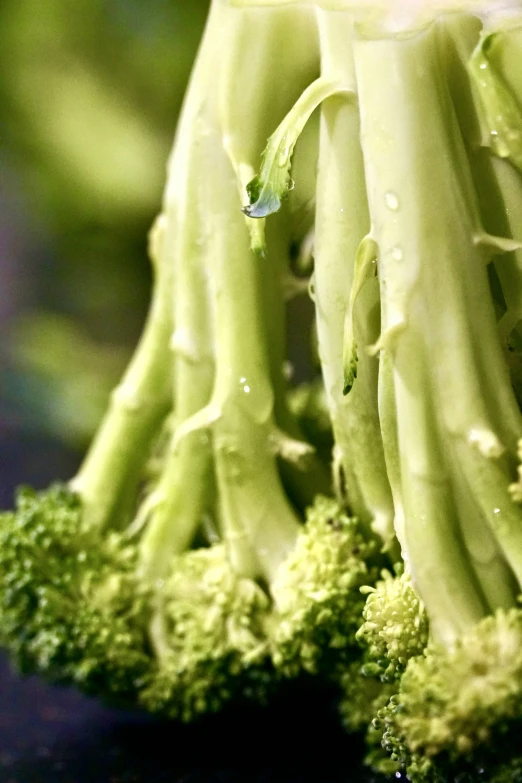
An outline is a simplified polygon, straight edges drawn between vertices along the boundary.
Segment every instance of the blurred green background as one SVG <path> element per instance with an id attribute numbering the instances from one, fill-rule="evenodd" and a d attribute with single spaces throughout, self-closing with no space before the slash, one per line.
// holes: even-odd
<path id="1" fill-rule="evenodd" d="M 0 0 L 0 436 L 10 429 L 50 436 L 81 452 L 102 414 L 110 390 L 116 382 L 137 339 L 146 310 L 151 275 L 146 252 L 147 232 L 160 205 L 166 163 L 185 87 L 207 13 L 208 0 Z"/>

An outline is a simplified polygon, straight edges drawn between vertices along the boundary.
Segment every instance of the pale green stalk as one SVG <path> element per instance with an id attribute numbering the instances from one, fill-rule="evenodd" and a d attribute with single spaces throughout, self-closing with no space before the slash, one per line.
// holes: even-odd
<path id="1" fill-rule="evenodd" d="M 405 518 L 405 553 L 437 636 L 449 643 L 482 616 L 486 608 L 462 542 L 449 471 L 444 454 L 446 443 L 468 447 L 489 465 L 499 438 L 493 433 L 482 391 L 480 373 L 470 362 L 475 354 L 469 308 L 474 305 L 475 315 L 494 333 L 494 323 L 483 260 L 475 244 L 476 227 L 466 174 L 466 162 L 438 58 L 433 28 L 410 38 L 358 40 L 354 48 L 362 121 L 362 137 L 373 234 L 379 246 L 379 272 L 383 310 L 381 348 L 388 351 L 393 360 Z M 468 458 L 462 468 L 473 490 L 481 493 Z M 384 81 L 374 79 L 375 71 L 387 75 Z M 492 345 L 484 345 L 483 351 L 495 351 Z"/>
<path id="2" fill-rule="evenodd" d="M 214 252 L 210 274 L 215 306 L 215 337 L 219 348 L 216 365 L 216 382 L 212 402 L 217 418 L 213 426 L 214 448 L 223 528 L 233 566 L 241 573 L 253 577 L 264 577 L 270 582 L 277 568 L 294 546 L 299 526 L 280 483 L 272 440 L 275 429 L 274 412 L 274 395 L 271 383 L 263 320 L 260 277 L 264 272 L 259 258 L 250 250 L 248 232 L 240 212 L 233 170 L 224 153 L 214 164 L 210 177 L 218 208 L 208 217 L 214 238 Z"/>
<path id="3" fill-rule="evenodd" d="M 220 81 L 230 75 L 228 69 L 219 70 L 217 57 L 214 63 L 214 88 L 207 92 L 207 119 L 203 134 L 206 153 L 206 226 L 211 242 L 205 268 L 211 294 L 212 327 L 216 348 L 216 373 L 212 397 L 208 405 L 185 422 L 176 433 L 176 444 L 197 431 L 212 433 L 222 531 L 233 567 L 241 574 L 271 581 L 279 565 L 294 546 L 300 526 L 281 485 L 277 467 L 276 451 L 277 429 L 274 418 L 274 394 L 271 378 L 263 308 L 263 277 L 266 272 L 263 259 L 250 249 L 250 236 L 241 207 L 237 178 L 239 166 L 231 164 L 230 153 L 239 148 L 237 143 L 223 138 L 222 116 L 219 99 L 227 90 Z M 228 24 L 224 14 L 217 39 L 222 56 L 235 51 L 237 26 Z M 249 36 L 244 39 L 244 67 L 248 68 Z M 227 4 L 215 3 L 226 14 Z M 256 26 L 252 24 L 251 37 L 256 35 Z M 272 68 L 274 63 L 266 63 L 266 68 Z"/>
<path id="4" fill-rule="evenodd" d="M 369 280 L 361 287 L 358 305 L 350 294 L 354 284 L 354 270 L 358 249 L 370 227 L 361 147 L 358 104 L 352 97 L 330 97 L 322 106 L 316 207 L 314 284 L 320 358 L 336 444 L 340 450 L 348 501 L 356 516 L 371 522 L 389 546 L 393 537 L 393 503 L 387 475 L 379 423 L 377 394 L 378 360 L 365 350 L 379 337 L 379 306 L 378 291 Z M 349 15 L 318 13 L 322 56 L 322 78 L 336 80 L 353 92 L 356 86 L 351 43 L 353 26 Z M 343 395 L 344 383 L 343 349 L 347 314 L 353 324 L 358 344 L 357 376 L 348 395 Z"/>
<path id="5" fill-rule="evenodd" d="M 502 25 L 497 33 L 490 27 L 488 34 L 487 58 L 483 51 L 483 39 L 477 48 L 475 30 L 468 33 L 467 40 L 461 42 L 461 59 L 470 64 L 471 86 L 479 112 L 480 132 L 464 133 L 466 141 L 472 147 L 473 170 L 480 200 L 483 219 L 487 232 L 522 241 L 522 175 L 509 159 L 509 146 L 498 139 L 498 130 L 491 128 L 487 114 L 480 110 L 484 96 L 481 83 L 484 72 L 496 74 L 496 80 L 501 79 L 502 91 L 495 102 L 500 105 L 505 88 L 510 91 L 512 99 L 522 108 L 522 80 L 519 64 L 522 57 L 522 26 L 502 30 Z M 522 249 L 518 248 L 496 257 L 494 261 L 507 309 L 499 325 L 501 337 L 506 342 L 522 317 Z M 490 146 L 492 151 L 499 154 L 491 155 L 487 149 L 476 149 L 478 140 L 485 147 Z M 518 118 L 522 124 L 522 111 Z M 457 111 L 461 102 L 456 103 Z M 504 158 L 507 151 L 508 159 Z"/>
<path id="6" fill-rule="evenodd" d="M 484 136 L 477 110 L 474 85 L 467 67 L 480 32 L 480 20 L 468 15 L 454 15 L 444 19 L 439 31 L 439 42 L 445 75 L 470 163 L 486 231 L 491 235 L 509 236 L 505 210 L 505 191 L 495 174 L 497 167 L 507 167 L 506 163 L 492 156 L 480 145 Z M 485 515 L 477 505 L 474 496 L 462 475 L 458 460 L 454 460 L 451 470 L 457 485 L 455 493 L 464 540 L 475 572 L 492 610 L 513 605 L 514 597 L 513 575 L 501 552 Z M 506 294 L 514 305 L 519 300 L 520 283 L 517 279 L 517 257 L 521 254 L 516 252 L 495 257 L 496 268 Z M 501 403 L 491 412 L 496 426 L 501 434 L 511 440 L 513 424 L 506 415 L 513 408 L 509 399 L 506 405 Z M 501 337 L 505 341 L 508 335 L 504 330 L 515 325 L 514 312 L 509 308 L 499 327 Z M 490 380 L 490 372 L 483 377 L 484 386 Z M 493 377 L 490 383 L 497 383 Z M 518 416 L 514 423 L 517 428 Z"/>
<path id="7" fill-rule="evenodd" d="M 267 12 L 245 9 L 240 12 L 230 9 L 228 17 L 232 34 L 219 83 L 219 115 L 225 148 L 237 176 L 241 204 L 247 200 L 246 187 L 253 178 L 268 137 L 276 124 L 282 120 L 308 83 L 317 76 L 319 55 L 314 13 L 309 9 L 272 9 Z M 274 434 L 274 448 L 279 450 L 281 456 L 280 469 L 292 495 L 301 507 L 311 504 L 316 493 L 327 493 L 330 487 L 328 472 L 305 443 L 296 419 L 290 412 L 286 403 L 287 381 L 284 375 L 284 361 L 286 357 L 286 325 L 285 282 L 289 273 L 290 221 L 286 214 L 270 222 L 266 241 L 264 219 L 244 218 L 250 234 L 252 249 L 261 253 L 263 314 L 274 395 L 275 418 L 280 431 Z"/>
<path id="8" fill-rule="evenodd" d="M 151 232 L 150 253 L 154 270 L 153 294 L 145 328 L 133 358 L 121 382 L 112 393 L 108 409 L 78 474 L 70 483 L 71 488 L 81 496 L 83 508 L 83 523 L 88 527 L 123 527 L 131 519 L 137 498 L 144 467 L 172 400 L 172 363 L 169 359 L 169 343 L 172 330 L 172 286 L 173 272 L 172 257 L 166 240 L 168 221 L 165 215 L 161 215 Z"/>
<path id="9" fill-rule="evenodd" d="M 213 127 L 212 102 L 207 98 L 215 83 L 215 65 L 223 19 L 223 10 L 219 2 L 213 5 L 185 101 L 169 167 L 164 208 L 174 227 L 171 238 L 175 272 L 174 298 L 175 327 L 170 346 L 175 358 L 175 395 L 176 403 L 172 435 L 160 480 L 140 511 L 148 525 L 140 542 L 140 568 L 143 575 L 152 579 L 162 579 L 167 572 L 170 559 L 188 548 L 212 500 L 212 448 L 209 432 L 195 430 L 179 438 L 180 427 L 207 405 L 211 396 L 214 372 L 214 349 L 211 328 L 210 295 L 208 288 L 207 266 L 213 254 L 213 238 L 206 215 L 213 209 L 212 195 L 207 184 L 209 162 L 213 154 L 221 155 L 219 140 L 215 141 L 217 150 L 209 149 L 208 137 Z"/>
<path id="10" fill-rule="evenodd" d="M 294 503 L 301 510 L 312 504 L 317 494 L 329 495 L 332 489 L 331 472 L 311 447 L 307 444 L 296 417 L 290 410 L 287 402 L 288 382 L 284 372 L 284 364 L 287 354 L 286 336 L 287 330 L 285 288 L 289 273 L 289 249 L 290 245 L 289 216 L 286 210 L 280 215 L 274 216 L 267 227 L 267 237 L 268 253 L 263 262 L 262 289 L 262 301 L 272 383 L 274 391 L 274 416 L 278 430 L 274 435 L 274 442 L 279 458 L 279 467 L 285 488 Z"/>

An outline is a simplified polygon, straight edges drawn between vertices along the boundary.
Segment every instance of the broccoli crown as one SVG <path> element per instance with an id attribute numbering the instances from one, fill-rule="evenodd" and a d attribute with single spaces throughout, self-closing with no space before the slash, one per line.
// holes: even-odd
<path id="1" fill-rule="evenodd" d="M 409 658 L 421 655 L 428 641 L 428 619 L 421 601 L 413 586 L 410 575 L 398 566 L 399 574 L 395 577 L 388 571 L 384 570 L 381 575 L 382 579 L 373 587 L 364 587 L 364 592 L 368 594 L 363 611 L 363 621 L 357 633 L 357 640 L 367 647 L 367 657 L 368 661 L 365 665 L 366 674 L 379 677 L 385 682 L 391 682 L 401 677 Z"/>
<path id="2" fill-rule="evenodd" d="M 43 672 L 55 679 L 75 682 L 86 691 L 122 698 L 131 697 L 146 675 L 149 659 L 142 622 L 144 599 L 136 588 L 134 578 L 135 553 L 132 547 L 125 547 L 116 533 L 104 540 L 81 528 L 81 504 L 78 498 L 64 486 L 56 485 L 41 493 L 25 488 L 18 491 L 16 511 L 3 514 L 0 529 L 0 627 L 3 640 L 7 641 L 17 663 L 23 672 Z"/>
<path id="3" fill-rule="evenodd" d="M 271 588 L 275 606 L 272 639 L 272 655 L 276 668 L 287 676 L 295 676 L 301 669 L 314 674 L 320 672 L 334 677 L 336 667 L 358 656 L 359 651 L 355 641 L 355 635 L 361 621 L 364 599 L 360 592 L 360 586 L 375 583 L 383 562 L 382 542 L 355 518 L 348 515 L 337 501 L 319 496 L 312 507 L 308 509 L 306 525 L 298 537 L 296 547 L 281 566 Z"/>
<path id="4" fill-rule="evenodd" d="M 522 714 L 522 612 L 518 609 L 512 609 L 486 618 L 464 635 L 449 649 L 434 644 L 427 647 L 424 655 L 410 660 L 400 682 L 398 692 L 378 714 L 378 723 L 384 726 L 383 743 L 392 756 L 401 762 L 412 781 L 446 780 L 451 771 L 458 771 L 462 778 L 484 768 L 501 776 L 500 761 L 504 765 L 502 775 L 507 775 L 507 768 L 514 769 L 516 758 L 511 761 Z"/>
<path id="5" fill-rule="evenodd" d="M 147 709 L 187 721 L 204 712 L 215 712 L 234 696 L 264 700 L 274 678 L 269 666 L 268 645 L 263 630 L 269 603 L 267 596 L 255 582 L 236 575 L 230 566 L 224 545 L 217 544 L 209 548 L 192 551 L 173 559 L 171 575 L 165 582 L 158 597 L 161 620 L 159 635 L 156 639 L 159 653 L 158 664 L 151 682 L 140 695 L 141 702 Z"/>

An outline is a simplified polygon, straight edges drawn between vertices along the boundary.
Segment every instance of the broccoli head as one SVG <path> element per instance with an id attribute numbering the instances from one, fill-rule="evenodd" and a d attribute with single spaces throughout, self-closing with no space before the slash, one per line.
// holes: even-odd
<path id="1" fill-rule="evenodd" d="M 295 548 L 282 564 L 271 586 L 271 592 L 274 602 L 274 627 L 272 638 L 274 664 L 279 671 L 291 676 L 302 670 L 315 674 L 320 673 L 335 678 L 335 670 L 360 654 L 355 635 L 361 623 L 362 612 L 365 602 L 359 587 L 375 582 L 384 559 L 381 540 L 369 529 L 347 513 L 337 501 L 324 497 L 318 497 L 314 505 L 308 509 L 306 524 L 298 536 Z"/>

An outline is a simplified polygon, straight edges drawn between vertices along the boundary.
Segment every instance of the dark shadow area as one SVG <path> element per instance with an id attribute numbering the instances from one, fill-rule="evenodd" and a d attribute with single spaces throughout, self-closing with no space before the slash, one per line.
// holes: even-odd
<path id="1" fill-rule="evenodd" d="M 384 780 L 371 775 L 361 767 L 362 746 L 358 738 L 346 736 L 338 724 L 333 703 L 328 696 L 313 689 L 289 689 L 266 708 L 254 707 L 232 709 L 189 726 L 154 719 L 145 715 L 108 708 L 71 690 L 48 686 L 35 677 L 21 681 L 13 677 L 4 659 L 0 667 L 0 783 L 168 783 L 359 783 L 377 783 Z"/>

